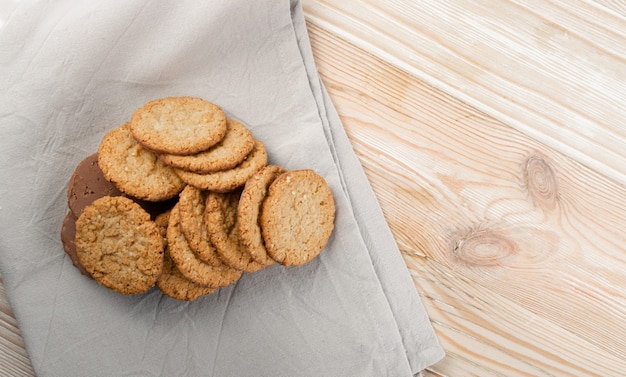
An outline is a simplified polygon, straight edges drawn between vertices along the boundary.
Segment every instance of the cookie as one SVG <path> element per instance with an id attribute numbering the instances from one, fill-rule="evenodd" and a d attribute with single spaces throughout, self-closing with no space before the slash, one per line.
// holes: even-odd
<path id="1" fill-rule="evenodd" d="M 198 259 L 205 263 L 217 267 L 223 264 L 217 255 L 216 250 L 210 240 L 205 221 L 205 206 L 206 196 L 201 190 L 189 185 L 181 192 L 179 198 L 178 211 L 180 215 L 180 227 L 182 232 L 190 247 Z"/>
<path id="2" fill-rule="evenodd" d="M 130 125 L 133 136 L 144 146 L 156 152 L 180 155 L 194 154 L 208 149 L 219 142 L 225 136 L 227 127 L 225 115 L 219 106 L 203 99 L 191 97 L 168 97 L 151 101 L 139 108 L 132 114 Z"/>
<path id="3" fill-rule="evenodd" d="M 334 228 L 335 206 L 332 193 L 323 177 L 311 170 L 295 170 L 280 175 L 270 186 L 262 205 L 260 221 L 262 234 L 267 251 L 271 258 L 283 265 L 290 266 L 301 265 L 308 262 L 320 253 L 326 244 Z"/>
<path id="4" fill-rule="evenodd" d="M 212 288 L 224 287 L 234 283 L 241 277 L 242 272 L 231 268 L 225 265 L 217 267 L 212 266 L 201 261 L 197 258 L 189 246 L 180 228 L 180 218 L 178 205 L 175 205 L 170 214 L 167 232 L 168 251 L 170 256 L 176 267 L 185 278 L 199 285 Z"/>
<path id="5" fill-rule="evenodd" d="M 167 230 L 169 219 L 170 211 L 157 216 L 155 222 L 164 240 L 165 245 L 164 252 L 164 258 L 163 271 L 156 284 L 160 291 L 167 296 L 175 299 L 187 301 L 192 301 L 202 296 L 213 293 L 217 289 L 200 286 L 186 279 L 175 266 L 169 255 L 166 238 Z"/>
<path id="6" fill-rule="evenodd" d="M 218 289 L 198 285 L 184 277 L 181 272 L 177 269 L 171 258 L 167 249 L 165 250 L 164 257 L 164 264 L 162 276 L 157 281 L 157 286 L 162 293 L 169 297 L 179 300 L 188 301 L 192 301 L 200 297 L 213 293 Z"/>
<path id="7" fill-rule="evenodd" d="M 103 139 L 98 150 L 98 164 L 107 180 L 113 183 L 123 192 L 133 197 L 150 201 L 163 201 L 175 197 L 184 188 L 185 184 L 171 168 L 158 159 L 155 153 L 145 148 L 134 139 L 131 133 L 129 124 L 127 123 L 108 132 Z"/>
<path id="8" fill-rule="evenodd" d="M 85 208 L 83 212 L 76 222 L 76 231 L 75 242 L 77 254 L 80 262 L 90 275 L 102 285 L 123 294 L 136 294 L 144 292 L 155 284 L 162 271 L 163 263 L 163 241 L 156 224 L 150 219 L 150 215 L 137 204 L 130 199 L 122 196 L 114 197 L 104 196 Z"/>
<path id="9" fill-rule="evenodd" d="M 218 192 L 227 192 L 244 185 L 247 180 L 257 171 L 267 164 L 267 155 L 264 144 L 260 140 L 255 140 L 255 145 L 251 152 L 246 157 L 243 162 L 231 169 L 211 173 L 201 174 L 178 169 L 174 169 L 181 179 L 188 184 L 201 189 Z"/>
<path id="10" fill-rule="evenodd" d="M 90 275 L 80 262 L 77 255 L 75 243 L 76 225 L 76 218 L 71 211 L 67 213 L 64 219 L 61 230 L 61 239 L 64 250 L 69 257 L 72 263 L 80 272 L 82 274 L 86 276 L 91 277 Z"/>
<path id="11" fill-rule="evenodd" d="M 68 187 L 68 206 L 75 217 L 78 218 L 85 207 L 97 199 L 106 196 L 127 196 L 112 183 L 107 180 L 101 170 L 98 164 L 98 154 L 96 153 L 89 156 L 79 163 L 70 180 Z M 136 202 L 154 218 L 159 214 L 171 208 L 177 199 L 175 198 L 165 201 L 154 202 L 131 197 L 129 198 Z"/>
<path id="12" fill-rule="evenodd" d="M 220 193 L 212 192 L 208 194 L 206 202 L 206 222 L 211 241 L 215 247 L 219 256 L 224 263 L 233 268 L 247 272 L 253 272 L 262 269 L 265 265 L 256 262 L 241 244 L 237 218 L 237 211 L 240 192 Z"/>
<path id="13" fill-rule="evenodd" d="M 167 229 L 169 222 L 169 218 L 171 211 L 172 210 L 168 210 L 160 214 L 154 219 L 155 225 L 156 225 L 163 242 L 165 249 L 167 246 Z"/>
<path id="14" fill-rule="evenodd" d="M 270 185 L 278 176 L 287 171 L 281 167 L 274 165 L 267 165 L 256 173 L 246 182 L 239 201 L 237 214 L 240 237 L 242 246 L 252 257 L 256 262 L 266 265 L 276 263 L 267 253 L 261 233 L 260 220 L 261 206 Z"/>
<path id="15" fill-rule="evenodd" d="M 103 174 L 98 164 L 98 154 L 94 153 L 81 161 L 75 169 L 70 179 L 68 187 L 68 206 L 74 216 L 78 218 L 85 207 L 97 199 L 106 196 L 119 196 L 123 193 L 112 183 L 107 180 Z"/>
<path id="16" fill-rule="evenodd" d="M 227 119 L 227 131 L 223 139 L 217 144 L 205 151 L 190 155 L 159 154 L 159 157 L 165 164 L 183 170 L 198 173 L 208 173 L 232 168 L 241 163 L 250 152 L 254 146 L 254 139 L 250 131 L 241 123 L 235 120 Z"/>

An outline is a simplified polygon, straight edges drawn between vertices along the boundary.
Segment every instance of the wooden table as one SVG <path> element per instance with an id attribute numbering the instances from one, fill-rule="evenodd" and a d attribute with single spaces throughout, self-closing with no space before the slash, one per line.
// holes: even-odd
<path id="1" fill-rule="evenodd" d="M 533 0 L 343 1 L 303 0 L 311 41 L 319 71 L 374 189 L 447 356 L 425 373 L 429 376 L 576 375 L 618 376 L 626 369 L 626 3 L 614 0 Z M 0 370 L 28 376 L 32 371 L 8 302 L 0 289 Z"/>

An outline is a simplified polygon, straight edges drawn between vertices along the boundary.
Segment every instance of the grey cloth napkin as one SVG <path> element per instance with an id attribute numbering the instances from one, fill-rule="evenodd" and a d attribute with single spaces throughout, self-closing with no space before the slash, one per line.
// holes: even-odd
<path id="1" fill-rule="evenodd" d="M 412 376 L 444 356 L 384 218 L 316 71 L 299 1 L 220 1 L 205 2 L 177 1 L 48 2 L 21 4 L 0 29 L 0 271 L 37 375 L 45 376 L 173 376 Z M 275 266 L 243 276 L 236 284 L 188 304 L 165 297 L 157 289 L 135 296 L 122 296 L 79 274 L 63 251 L 58 234 L 67 209 L 66 196 L 67 182 L 77 163 L 96 149 L 105 132 L 127 121 L 134 109 L 151 99 L 179 95 L 199 96 L 220 105 L 229 117 L 243 121 L 266 146 L 271 162 L 290 169 L 313 168 L 328 180 L 337 204 L 336 228 L 325 250 L 309 264 L 292 268 Z"/>

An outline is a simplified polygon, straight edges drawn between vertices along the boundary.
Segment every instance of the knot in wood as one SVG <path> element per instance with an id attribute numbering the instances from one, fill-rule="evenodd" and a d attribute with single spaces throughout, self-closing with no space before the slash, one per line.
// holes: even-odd
<path id="1" fill-rule="evenodd" d="M 496 231 L 485 229 L 477 229 L 458 237 L 454 244 L 453 254 L 456 259 L 468 264 L 478 266 L 497 266 L 505 264 L 504 261 L 517 252 L 517 245 L 510 239 Z"/>
<path id="2" fill-rule="evenodd" d="M 558 187 L 556 177 L 551 166 L 545 159 L 537 155 L 535 155 L 528 158 L 525 165 L 524 173 L 524 177 L 526 188 L 533 202 L 538 206 L 552 210 L 556 207 L 558 192 Z"/>

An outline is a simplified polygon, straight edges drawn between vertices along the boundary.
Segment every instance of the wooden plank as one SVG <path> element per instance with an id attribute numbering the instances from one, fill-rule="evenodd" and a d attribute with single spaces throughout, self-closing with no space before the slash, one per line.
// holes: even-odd
<path id="1" fill-rule="evenodd" d="M 509 125 L 558 151 L 622 184 L 626 184 L 626 93 L 626 19 L 621 2 L 607 1 L 603 4 L 581 0 L 457 0 L 401 1 L 348 0 L 339 2 L 324 0 L 303 0 L 307 19 L 405 71 Z"/>
<path id="2" fill-rule="evenodd" d="M 418 283 L 439 335 L 450 355 L 442 362 L 444 374 L 458 375 L 462 370 L 477 375 L 543 374 L 550 375 L 617 375 L 626 368 L 626 238 L 626 190 L 622 186 L 549 147 L 420 81 L 382 60 L 336 37 L 311 20 L 309 28 L 318 68 L 374 189 L 400 248 L 406 253 L 410 270 L 430 283 Z M 418 264 L 415 259 L 425 258 L 430 262 Z"/>
<path id="3" fill-rule="evenodd" d="M 16 322 L 11 308 L 0 275 L 0 375 L 13 376 L 33 376 L 34 372 L 30 363 L 19 328 Z"/>
<path id="4" fill-rule="evenodd" d="M 597 6 L 604 7 L 605 11 L 609 11 L 614 12 L 623 17 L 626 17 L 626 3 L 622 0 L 590 0 L 590 2 L 596 4 Z"/>
<path id="5" fill-rule="evenodd" d="M 429 314 L 442 344 L 447 352 L 447 357 L 429 369 L 445 375 L 508 376 L 560 376 L 564 375 L 579 376 L 619 376 L 625 360 L 609 354 L 569 331 L 565 331 L 552 321 L 529 311 L 517 302 L 512 301 L 478 285 L 471 279 L 458 276 L 445 267 L 432 259 L 405 254 L 405 259 L 420 290 L 425 293 L 422 298 L 430 308 Z M 598 360 L 595 355 L 605 355 Z"/>

